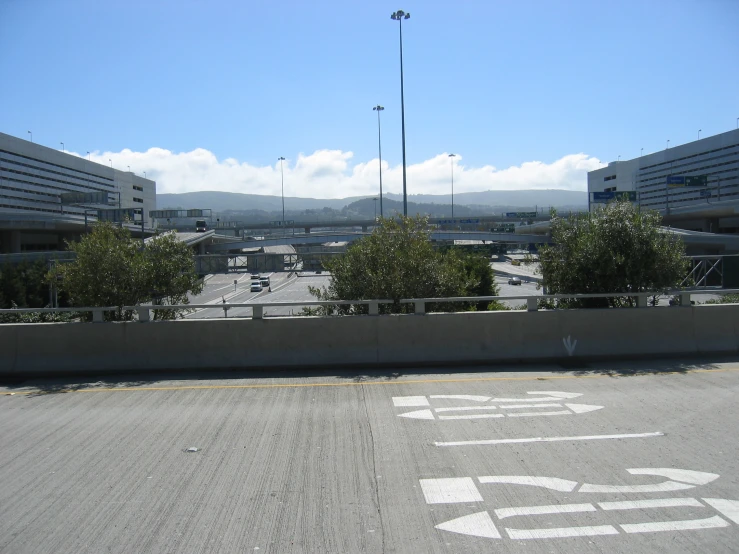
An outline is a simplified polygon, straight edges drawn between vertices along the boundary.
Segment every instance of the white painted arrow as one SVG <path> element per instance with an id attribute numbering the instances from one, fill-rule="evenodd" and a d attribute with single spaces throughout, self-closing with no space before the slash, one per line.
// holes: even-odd
<path id="1" fill-rule="evenodd" d="M 511 418 L 552 416 L 581 414 L 603 409 L 603 406 L 579 404 L 568 404 L 563 405 L 571 410 L 529 412 L 499 413 L 492 414 L 486 413 L 454 415 L 438 415 L 438 420 L 463 420 L 500 418 L 507 417 Z M 467 406 L 443 408 L 435 408 L 434 411 L 438 413 L 446 413 L 456 411 L 467 412 L 481 410 L 493 410 L 498 409 L 494 406 Z M 401 417 L 413 419 L 431 420 L 435 419 L 432 409 L 426 409 L 397 414 Z M 527 405 L 503 405 L 499 407 L 502 409 L 538 408 L 551 407 L 564 407 L 560 404 L 531 404 Z"/>
<path id="2" fill-rule="evenodd" d="M 547 397 L 538 397 L 516 398 L 492 398 L 491 402 L 530 402 L 553 401 L 576 398 L 583 395 L 580 393 L 572 393 L 556 391 L 527 391 L 527 395 L 550 395 Z"/>
<path id="3" fill-rule="evenodd" d="M 407 412 L 399 415 L 401 417 L 415 419 L 433 420 L 434 416 L 431 410 L 427 409 L 428 410 L 419 410 L 411 412 Z"/>
<path id="4" fill-rule="evenodd" d="M 598 410 L 605 408 L 602 406 L 591 405 L 577 404 L 573 404 L 567 403 L 569 404 L 564 404 L 575 413 L 580 414 Z"/>
<path id="5" fill-rule="evenodd" d="M 488 512 L 484 511 L 444 522 L 435 526 L 436 529 L 452 532 L 465 535 L 487 538 L 499 539 L 501 536 L 494 524 Z"/>

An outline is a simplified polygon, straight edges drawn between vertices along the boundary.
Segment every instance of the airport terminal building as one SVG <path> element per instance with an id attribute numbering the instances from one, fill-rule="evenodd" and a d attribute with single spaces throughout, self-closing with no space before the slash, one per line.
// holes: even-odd
<path id="1" fill-rule="evenodd" d="M 0 132 L 0 253 L 16 253 L 31 251 L 63 249 L 65 239 L 71 239 L 83 232 L 86 213 L 88 221 L 96 221 L 97 210 L 106 210 L 113 218 L 118 216 L 109 210 L 117 208 L 144 210 L 144 227 L 149 230 L 153 227 L 149 212 L 156 209 L 156 182 L 127 171 L 122 171 Z M 71 192 L 82 193 L 104 193 L 98 196 L 107 203 L 90 203 L 62 204 L 62 194 Z M 140 229 L 140 225 L 131 226 L 132 230 Z"/>
<path id="2" fill-rule="evenodd" d="M 665 224 L 687 230 L 721 233 L 739 233 L 739 129 L 727 132 L 625 161 L 611 162 L 607 166 L 588 173 L 588 185 L 589 205 L 591 210 L 621 194 L 641 207 L 659 211 L 663 216 Z"/>

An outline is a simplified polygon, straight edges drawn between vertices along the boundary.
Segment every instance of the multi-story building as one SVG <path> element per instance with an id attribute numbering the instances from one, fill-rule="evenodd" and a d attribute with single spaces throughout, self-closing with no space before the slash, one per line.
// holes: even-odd
<path id="1" fill-rule="evenodd" d="M 156 183 L 152 180 L 141 177 L 129 171 L 122 171 L 0 132 L 0 253 L 62 249 L 64 240 L 74 238 L 84 230 L 85 220 L 95 221 L 98 209 L 109 210 L 115 208 L 143 208 L 145 229 L 151 229 L 153 225 L 149 213 L 156 208 Z M 102 203 L 62 204 L 62 194 L 70 192 L 87 193 L 102 193 Z"/>
<path id="2" fill-rule="evenodd" d="M 588 173 L 588 185 L 589 203 L 591 209 L 615 194 L 632 192 L 632 199 L 642 208 L 657 210 L 662 214 L 665 224 L 684 229 L 718 233 L 739 233 L 739 129 L 738 129 L 625 161 L 611 162 L 607 166 Z"/>

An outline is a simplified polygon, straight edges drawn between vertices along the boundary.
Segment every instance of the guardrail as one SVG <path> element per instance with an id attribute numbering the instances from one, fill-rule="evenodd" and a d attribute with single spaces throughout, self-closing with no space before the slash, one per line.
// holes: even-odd
<path id="1" fill-rule="evenodd" d="M 322 307 L 335 307 L 349 305 L 358 305 L 367 306 L 369 316 L 378 316 L 380 304 L 393 304 L 394 300 L 384 299 L 373 300 L 342 300 L 320 301 L 316 300 L 284 302 L 268 302 L 162 305 L 142 305 L 115 307 L 28 308 L 0 309 L 0 314 L 45 313 L 62 313 L 67 312 L 92 313 L 92 322 L 97 323 L 104 322 L 104 313 L 119 310 L 136 312 L 140 323 L 151 322 L 151 310 L 192 309 L 220 309 L 224 311 L 224 317 L 228 317 L 228 310 L 235 308 L 252 308 L 252 319 L 264 319 L 264 308 L 275 307 L 317 306 Z M 401 299 L 400 304 L 414 304 L 414 314 L 419 315 L 426 314 L 426 303 L 454 303 L 526 300 L 526 311 L 532 312 L 539 311 L 539 300 L 549 300 L 603 298 L 636 298 L 636 308 L 648 308 L 648 298 L 655 296 L 677 296 L 680 300 L 679 306 L 690 306 L 692 294 L 706 294 L 706 290 L 671 290 L 664 292 L 615 293 L 603 294 L 561 294 L 533 296 L 529 295 L 511 296 L 489 296 Z M 739 289 L 720 289 L 720 294 L 739 294 Z"/>

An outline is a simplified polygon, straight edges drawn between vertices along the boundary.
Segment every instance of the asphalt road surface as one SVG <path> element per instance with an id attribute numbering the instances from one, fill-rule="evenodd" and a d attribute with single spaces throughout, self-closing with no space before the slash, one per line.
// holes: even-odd
<path id="1" fill-rule="evenodd" d="M 482 369 L 471 374 L 441 370 L 433 374 L 394 373 L 305 376 L 277 372 L 260 376 L 231 373 L 149 377 L 125 376 L 94 382 L 29 381 L 0 387 L 0 553 L 135 552 L 404 553 L 736 552 L 739 541 L 739 461 L 737 441 L 739 362 L 702 362 L 606 363 L 568 372 L 542 366 L 518 373 Z"/>

